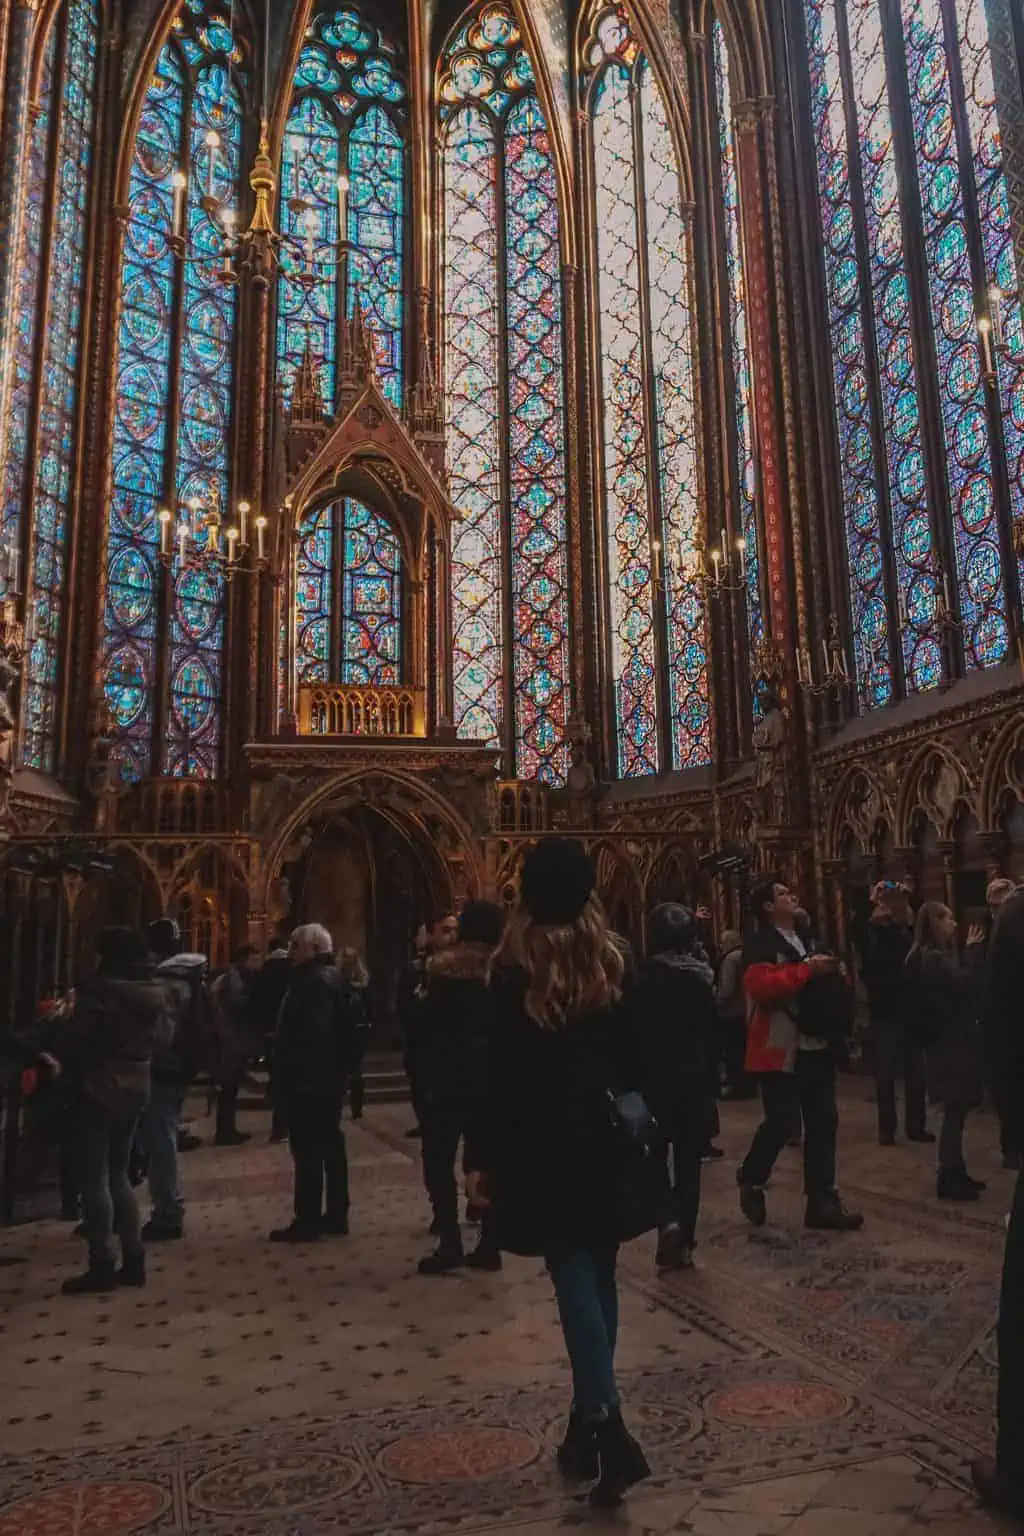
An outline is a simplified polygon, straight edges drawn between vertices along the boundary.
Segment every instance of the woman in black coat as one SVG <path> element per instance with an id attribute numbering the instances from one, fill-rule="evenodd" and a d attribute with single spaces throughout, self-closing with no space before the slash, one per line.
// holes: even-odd
<path id="1" fill-rule="evenodd" d="M 717 1018 L 713 986 L 714 974 L 701 945 L 694 913 L 679 904 L 667 903 L 656 907 L 648 920 L 648 958 L 628 999 L 640 1047 L 643 1092 L 671 1154 L 672 1189 L 662 1218 L 656 1262 L 659 1268 L 691 1268 L 699 1207 L 702 1157 L 717 1127 L 714 1074 L 717 1058 Z"/>
<path id="2" fill-rule="evenodd" d="M 982 1036 L 979 1022 L 980 1002 L 977 968 L 958 953 L 956 920 L 949 908 L 939 901 L 924 902 L 916 917 L 915 940 L 906 960 L 910 981 L 908 1013 L 913 1031 L 925 1045 L 929 1098 L 944 1107 L 938 1146 L 937 1194 L 940 1199 L 976 1201 L 986 1185 L 969 1177 L 964 1159 L 963 1138 L 967 1114 L 982 1103 L 984 1089 Z M 969 949 L 984 940 L 981 928 L 971 928 L 967 942 Z"/>
<path id="3" fill-rule="evenodd" d="M 490 1205 L 493 1236 L 505 1251 L 543 1257 L 553 1284 L 574 1382 L 570 1425 L 557 1457 L 566 1474 L 597 1481 L 591 1497 L 598 1505 L 616 1504 L 627 1488 L 649 1474 L 641 1449 L 623 1425 L 614 1368 L 617 1322 L 616 1262 L 619 1244 L 656 1226 L 662 1197 L 654 1159 L 645 1159 L 653 1176 L 649 1195 L 639 1169 L 618 1139 L 612 1098 L 639 1087 L 639 1064 L 627 1015 L 621 1002 L 624 963 L 594 893 L 594 868 L 580 844 L 572 839 L 548 838 L 527 854 L 522 870 L 520 904 L 495 957 L 489 991 L 493 1011 L 487 1040 L 487 1089 L 481 1113 L 469 1137 L 470 1198 Z"/>

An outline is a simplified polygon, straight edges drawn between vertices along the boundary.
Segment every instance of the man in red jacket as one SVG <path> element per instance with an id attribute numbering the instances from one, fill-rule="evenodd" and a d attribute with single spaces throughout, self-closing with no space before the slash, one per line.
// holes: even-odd
<path id="1" fill-rule="evenodd" d="M 747 1071 L 758 1076 L 765 1114 L 737 1176 L 742 1211 L 753 1225 L 764 1225 L 767 1215 L 764 1189 L 779 1153 L 804 1124 L 805 1226 L 819 1230 L 854 1231 L 862 1227 L 863 1217 L 844 1208 L 835 1186 L 837 1119 L 834 1047 L 843 1031 L 841 1007 L 832 1008 L 839 985 L 837 958 L 816 951 L 812 940 L 798 928 L 799 898 L 779 881 L 765 881 L 753 888 L 751 902 L 754 930 L 745 949 L 744 987 L 748 1000 Z"/>

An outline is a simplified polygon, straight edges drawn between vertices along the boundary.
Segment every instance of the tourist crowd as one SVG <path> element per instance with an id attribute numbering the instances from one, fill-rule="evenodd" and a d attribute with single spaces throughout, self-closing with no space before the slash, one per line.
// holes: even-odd
<path id="1" fill-rule="evenodd" d="M 474 900 L 423 925 L 397 995 L 436 1247 L 418 1263 L 422 1276 L 501 1268 L 504 1252 L 541 1258 L 550 1276 L 573 1378 L 572 1408 L 557 1460 L 567 1476 L 591 1482 L 596 1505 L 614 1505 L 649 1469 L 623 1420 L 614 1367 L 618 1322 L 615 1263 L 622 1243 L 656 1230 L 659 1270 L 693 1266 L 704 1162 L 718 1157 L 719 1099 L 761 1097 L 764 1114 L 736 1175 L 740 1211 L 754 1227 L 766 1224 L 771 1171 L 784 1146 L 802 1145 L 806 1227 L 836 1234 L 859 1231 L 863 1220 L 838 1195 L 836 1074 L 855 1030 L 854 986 L 845 964 L 815 937 L 797 895 L 777 879 L 755 883 L 748 893 L 745 932 L 727 931 L 716 948 L 706 911 L 668 902 L 649 913 L 644 957 L 609 928 L 595 892 L 594 867 L 578 841 L 551 837 L 526 855 L 516 910 Z M 202 1072 L 216 1085 L 216 1143 L 232 1147 L 249 1139 L 236 1125 L 239 1094 L 257 1060 L 269 1068 L 273 1140 L 288 1139 L 294 1170 L 293 1219 L 270 1233 L 272 1242 L 303 1243 L 349 1234 L 349 1183 L 342 1107 L 363 1114 L 362 1058 L 371 1018 L 366 965 L 314 923 L 278 935 L 264 961 L 249 945 L 213 980 L 205 956 L 183 952 L 177 926 L 164 919 L 144 933 L 110 928 L 99 935 L 95 973 L 72 998 L 46 1008 L 20 1047 L 39 1098 L 57 1102 L 64 1215 L 80 1215 L 89 1264 L 63 1286 L 69 1295 L 145 1285 L 145 1244 L 182 1239 L 186 1212 L 178 1164 L 186 1090 Z M 876 1083 L 879 1144 L 892 1147 L 898 1134 L 896 1082 L 902 1078 L 906 1138 L 936 1144 L 936 1196 L 943 1201 L 977 1201 L 986 1186 L 968 1173 L 963 1142 L 968 1115 L 992 1091 L 1006 1167 L 1020 1169 L 1024 1135 L 1024 889 L 999 879 L 989 885 L 990 921 L 961 933 L 953 913 L 939 901 L 915 904 L 903 883 L 880 882 L 855 940 Z M 996 1461 L 974 1469 L 981 1496 L 999 1508 L 1024 1509 L 1024 1197 L 1020 1180 L 1008 1231 L 1000 1329 L 1000 1436 Z M 465 1251 L 458 1190 L 461 1171 L 478 1245 Z M 153 1210 L 142 1225 L 132 1179 L 144 1172 Z M 927 1126 L 929 1102 L 942 1110 L 937 1137 Z"/>

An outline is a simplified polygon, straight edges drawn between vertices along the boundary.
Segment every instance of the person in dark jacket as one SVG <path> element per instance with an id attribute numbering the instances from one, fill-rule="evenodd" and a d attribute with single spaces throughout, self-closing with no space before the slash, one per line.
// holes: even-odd
<path id="1" fill-rule="evenodd" d="M 1024 1174 L 1018 1172 L 1005 1242 L 997 1333 L 998 1349 L 997 1438 L 995 1459 L 981 1458 L 971 1466 L 975 1485 L 984 1503 L 1024 1521 Z M 1024 1146 L 1024 885 L 1002 901 L 989 942 L 984 997 L 983 1025 L 991 1068 L 1004 1085 L 1003 1111 L 1014 1146 Z"/>
<path id="2" fill-rule="evenodd" d="M 401 980 L 398 991 L 398 1013 L 404 1037 L 404 1064 L 409 1082 L 411 1099 L 417 1123 L 405 1133 L 408 1138 L 420 1137 L 422 1132 L 420 1072 L 419 1068 L 420 1024 L 425 993 L 426 968 L 433 953 L 452 946 L 457 936 L 457 919 L 452 912 L 444 912 L 427 920 L 415 936 L 412 958 Z"/>
<path id="3" fill-rule="evenodd" d="M 352 999 L 334 963 L 332 937 L 322 926 L 311 924 L 296 928 L 290 939 L 291 983 L 281 1007 L 275 1047 L 276 1072 L 286 1101 L 290 1148 L 294 1166 L 294 1215 L 291 1224 L 270 1233 L 272 1242 L 310 1242 L 324 1235 L 347 1235 L 349 1215 L 348 1165 L 344 1133 L 341 1124 L 343 1104 L 355 1052 L 355 1025 Z"/>
<path id="4" fill-rule="evenodd" d="M 725 1073 L 722 1098 L 740 1100 L 756 1097 L 756 1081 L 745 1071 L 747 999 L 743 984 L 743 947 L 740 932 L 731 929 L 723 932 L 718 967 L 716 1002 Z"/>
<path id="5" fill-rule="evenodd" d="M 861 1216 L 844 1208 L 836 1189 L 836 1145 L 838 1125 L 834 1063 L 849 1023 L 843 1005 L 848 993 L 836 957 L 817 951 L 809 932 L 798 927 L 801 910 L 798 898 L 780 881 L 759 882 L 751 892 L 752 931 L 745 950 L 744 984 L 750 1004 L 746 1069 L 759 1077 L 765 1115 L 737 1176 L 742 1212 L 753 1225 L 762 1226 L 768 1218 L 764 1190 L 779 1153 L 803 1125 L 805 1208 L 805 1225 L 813 1230 L 856 1231 L 864 1224 Z"/>
<path id="6" fill-rule="evenodd" d="M 259 953 L 254 945 L 245 944 L 234 953 L 230 967 L 211 986 L 215 1040 L 215 1078 L 217 1089 L 215 1144 L 221 1146 L 241 1145 L 251 1140 L 250 1133 L 238 1130 L 237 1107 L 241 1087 L 260 1048 L 251 1009 L 252 986 L 260 967 Z"/>
<path id="7" fill-rule="evenodd" d="M 355 1032 L 355 1048 L 350 1083 L 349 1099 L 352 1119 L 363 1118 L 365 1103 L 365 1084 L 363 1063 L 372 1025 L 368 1002 L 370 974 L 358 950 L 353 947 L 345 947 L 338 956 L 339 973 L 347 986 L 352 1003 Z"/>
<path id="8" fill-rule="evenodd" d="M 883 881 L 872 890 L 872 910 L 861 936 L 861 973 L 868 999 L 878 1118 L 878 1139 L 881 1146 L 894 1146 L 897 1132 L 896 1077 L 903 1077 L 905 1133 L 908 1141 L 930 1143 L 936 1139 L 928 1129 L 924 1048 L 915 1026 L 909 998 L 906 960 L 914 940 L 914 916 L 906 886 L 894 881 Z"/>
<path id="9" fill-rule="evenodd" d="M 456 945 L 437 949 L 427 963 L 418 1029 L 423 1176 L 434 1215 L 434 1230 L 439 1238 L 437 1250 L 418 1263 L 419 1274 L 438 1275 L 463 1266 L 488 1270 L 501 1269 L 501 1255 L 491 1238 L 489 1213 L 483 1213 L 480 1243 L 473 1254 L 464 1255 L 459 1217 L 455 1162 L 459 1144 L 477 1115 L 485 1086 L 485 1063 L 490 1002 L 487 989 L 490 962 L 503 934 L 504 910 L 493 902 L 469 901 L 459 917 Z"/>
<path id="10" fill-rule="evenodd" d="M 170 1042 L 173 1024 L 143 936 L 131 929 L 106 929 L 97 938 L 98 969 L 93 979 L 79 990 L 73 1012 L 49 1043 L 45 1062 L 75 1085 L 80 1096 L 78 1117 L 80 1177 L 88 1258 L 87 1272 L 63 1283 L 64 1294 L 106 1292 L 120 1284 L 141 1287 L 145 1282 L 145 1264 L 138 1208 L 127 1172 L 136 1123 L 150 1093 L 152 1058 Z M 115 1231 L 121 1244 L 122 1268 L 117 1270 L 113 1239 Z"/>
<path id="11" fill-rule="evenodd" d="M 942 1200 L 976 1201 L 987 1186 L 967 1173 L 963 1144 L 965 1123 L 970 1110 L 982 1104 L 984 1089 L 984 1059 L 979 1015 L 980 1003 L 975 967 L 957 951 L 957 919 L 942 902 L 926 901 L 917 913 L 914 943 L 906 962 L 918 1026 L 927 1039 L 926 1062 L 929 1098 L 944 1108 L 938 1146 L 937 1193 Z M 985 939 L 981 927 L 971 927 L 966 943 L 971 948 Z"/>
<path id="12" fill-rule="evenodd" d="M 1000 1124 L 1000 1144 L 1004 1169 L 1019 1172 L 1024 1161 L 1021 1143 L 1015 1140 L 1013 1122 L 1012 1085 L 998 1068 L 991 1051 L 986 1029 L 984 1037 L 985 1041 L 987 1074 L 990 1093 Z M 986 889 L 987 927 L 985 944 L 971 949 L 971 958 L 977 957 L 982 996 L 986 988 L 992 937 L 1001 908 L 1017 890 L 1013 881 L 1004 877 L 997 877 L 989 882 Z"/>
<path id="13" fill-rule="evenodd" d="M 252 1029 L 267 1062 L 272 1119 L 270 1138 L 272 1143 L 283 1141 L 287 1135 L 284 1094 L 278 1090 L 274 1059 L 274 1041 L 280 1009 L 290 982 L 291 966 L 288 951 L 291 933 L 285 928 L 278 928 L 263 964 L 252 979 L 249 1004 Z"/>
<path id="14" fill-rule="evenodd" d="M 147 1176 L 153 1212 L 142 1230 L 145 1242 L 176 1241 L 183 1237 L 185 1209 L 179 1171 L 179 1129 L 186 1092 L 197 1072 L 209 1064 L 212 1038 L 211 1015 L 207 986 L 209 966 L 206 956 L 182 951 L 181 933 L 174 919 L 160 919 L 150 924 L 146 935 L 173 1024 L 172 1039 L 155 1054 L 152 1065 L 152 1093 L 140 1119 L 139 1140 L 147 1161 Z"/>
<path id="15" fill-rule="evenodd" d="M 543 1256 L 553 1283 L 573 1380 L 573 1408 L 558 1458 L 566 1475 L 597 1480 L 590 1498 L 597 1504 L 610 1505 L 650 1472 L 642 1452 L 623 1424 L 614 1367 L 617 1327 L 616 1263 L 619 1244 L 656 1227 L 663 1199 L 663 1176 L 640 1188 L 639 1171 L 657 1172 L 656 1158 L 626 1160 L 613 1115 L 618 1093 L 639 1088 L 640 1066 L 628 1015 L 622 1006 L 623 955 L 610 934 L 594 891 L 595 871 L 580 842 L 569 838 L 545 838 L 525 856 L 521 874 L 520 901 L 492 966 L 487 1057 L 488 1090 L 469 1146 L 469 1194 L 474 1203 L 489 1202 L 497 1245 L 508 1252 Z"/>
<path id="16" fill-rule="evenodd" d="M 671 1154 L 672 1193 L 661 1221 L 656 1262 L 659 1268 L 692 1268 L 699 1205 L 702 1156 L 718 1123 L 712 1078 L 717 1058 L 717 1027 L 712 968 L 706 959 L 694 915 L 687 907 L 670 903 L 655 907 L 648 920 L 648 958 L 627 998 L 639 1040 L 643 1093 Z"/>

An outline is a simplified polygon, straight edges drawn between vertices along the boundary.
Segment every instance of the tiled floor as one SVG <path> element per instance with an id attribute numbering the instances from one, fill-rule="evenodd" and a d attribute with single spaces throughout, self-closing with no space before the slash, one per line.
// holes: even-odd
<path id="1" fill-rule="evenodd" d="M 500 1276 L 415 1277 L 428 1216 L 402 1108 L 374 1108 L 350 1134 L 354 1196 L 353 1237 L 284 1251 L 265 1242 L 266 1230 L 289 1213 L 288 1151 L 265 1145 L 266 1119 L 250 1117 L 258 1138 L 241 1150 L 204 1149 L 184 1160 L 190 1211 L 185 1243 L 152 1252 L 150 1287 L 101 1299 L 61 1299 L 58 1281 L 80 1261 L 80 1245 L 55 1221 L 0 1233 L 0 1255 L 21 1259 L 0 1271 L 0 1536 L 330 1536 L 484 1536 L 545 1536 L 602 1524 L 631 1536 L 911 1536 L 976 1536 L 1004 1528 L 977 1510 L 965 1480 L 965 1460 L 992 1440 L 995 1286 L 1011 1178 L 997 1169 L 992 1121 L 978 1117 L 972 1168 L 991 1185 L 979 1206 L 950 1210 L 935 1203 L 927 1147 L 877 1148 L 863 1084 L 845 1090 L 842 1140 L 845 1192 L 868 1216 L 863 1234 L 838 1238 L 801 1231 L 798 1154 L 787 1151 L 773 1182 L 769 1227 L 755 1233 L 737 1214 L 732 1170 L 755 1119 L 750 1105 L 725 1109 L 727 1163 L 708 1169 L 698 1272 L 658 1281 L 648 1241 L 623 1255 L 621 1374 L 630 1419 L 647 1447 L 655 1475 L 620 1514 L 601 1522 L 559 1482 L 549 1454 L 566 1409 L 566 1374 L 548 1285 L 536 1262 L 512 1260 Z"/>

